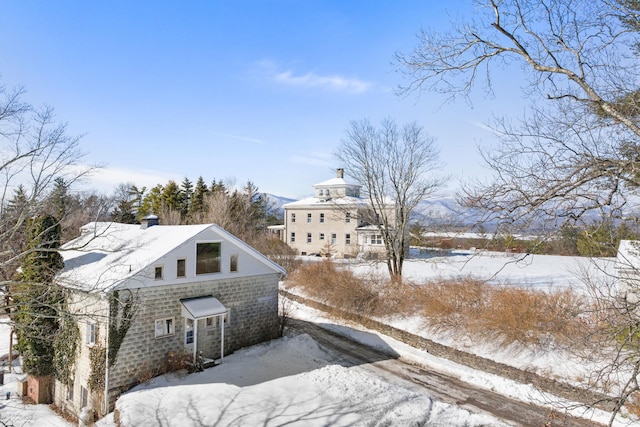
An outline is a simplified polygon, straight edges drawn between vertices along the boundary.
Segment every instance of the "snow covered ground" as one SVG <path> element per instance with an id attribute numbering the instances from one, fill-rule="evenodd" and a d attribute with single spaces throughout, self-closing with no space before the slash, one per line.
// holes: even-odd
<path id="1" fill-rule="evenodd" d="M 504 425 L 498 420 L 483 414 L 475 414 L 456 406 L 441 402 L 424 393 L 420 393 L 370 377 L 357 368 L 346 368 L 335 363 L 334 357 L 306 335 L 289 337 L 241 350 L 225 358 L 222 365 L 201 373 L 161 376 L 137 387 L 122 396 L 118 402 L 124 426 L 134 426 L 249 425 L 279 425 L 287 423 L 304 426 L 337 425 L 405 425 L 413 422 L 428 421 L 429 425 L 457 426 Z M 567 287 L 578 288 L 582 286 L 576 275 L 585 265 L 586 260 L 564 257 L 530 256 L 519 262 L 502 254 L 458 254 L 436 262 L 432 260 L 408 261 L 405 270 L 407 276 L 417 281 L 428 278 L 475 275 L 499 282 L 507 280 L 542 289 L 553 287 Z M 488 388 L 518 399 L 539 404 L 553 400 L 530 387 L 477 371 L 432 356 L 381 335 L 375 342 L 381 340 L 404 358 L 451 373 L 476 386 Z M 23 405 L 13 392 L 9 401 L 0 400 L 0 420 L 8 419 L 19 426 L 69 426 L 45 405 Z M 373 332 L 361 333 L 344 327 L 320 313 L 303 306 L 296 306 L 293 315 L 306 320 L 320 322 L 363 341 L 370 341 Z M 508 350 L 498 358 L 522 358 L 524 366 L 539 357 L 544 359 L 543 366 L 562 366 L 564 359 L 553 355 L 520 354 Z M 8 351 L 8 328 L 0 322 L 0 356 Z M 413 319 L 394 319 L 395 326 L 418 330 L 421 326 Z M 585 414 L 579 411 L 573 413 L 606 423 L 609 415 L 596 410 Z M 0 392 L 15 391 L 15 374 L 6 377 Z M 612 264 L 602 259 L 598 270 L 608 271 Z M 99 423 L 104 427 L 114 426 L 112 415 Z M 474 351 L 496 354 L 494 349 L 473 347 Z M 369 265 L 355 267 L 359 269 L 373 268 Z M 622 420 L 617 425 L 628 425 Z"/>

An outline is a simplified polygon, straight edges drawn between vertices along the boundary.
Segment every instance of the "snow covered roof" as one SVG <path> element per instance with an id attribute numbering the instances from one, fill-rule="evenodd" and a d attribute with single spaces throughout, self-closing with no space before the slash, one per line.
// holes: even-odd
<path id="1" fill-rule="evenodd" d="M 199 297 L 183 299 L 180 300 L 182 307 L 182 316 L 194 320 L 223 314 L 228 311 L 220 301 L 212 296 L 206 296 L 204 297 Z"/>
<path id="2" fill-rule="evenodd" d="M 360 185 L 348 183 L 344 178 L 340 178 L 336 177 L 316 184 L 314 184 L 314 187 L 360 187 Z"/>
<path id="3" fill-rule="evenodd" d="M 265 265 L 271 270 L 284 275 L 287 271 L 239 239 L 214 224 L 184 225 L 160 225 L 144 228 L 138 225 L 103 222 L 93 222 L 81 227 L 81 236 L 63 245 L 61 251 L 65 265 L 63 271 L 59 273 L 56 279 L 61 285 L 82 289 L 88 291 L 113 289 L 133 277 L 171 251 L 203 235 L 210 236 L 212 232 L 220 239 L 228 241 Z"/>
<path id="4" fill-rule="evenodd" d="M 367 206 L 368 202 L 365 200 L 360 198 L 348 196 L 339 197 L 330 199 L 323 199 L 316 197 L 312 197 L 288 203 L 284 204 L 282 208 L 301 207 L 319 207 L 340 205 L 345 206 L 350 205 L 354 205 Z"/>

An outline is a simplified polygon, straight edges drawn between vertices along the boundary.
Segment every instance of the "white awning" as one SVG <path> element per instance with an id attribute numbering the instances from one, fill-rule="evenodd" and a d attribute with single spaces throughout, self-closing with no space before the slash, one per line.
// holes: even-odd
<path id="1" fill-rule="evenodd" d="M 199 297 L 183 299 L 180 300 L 182 307 L 182 315 L 183 317 L 195 320 L 215 316 L 223 315 L 228 311 L 219 300 L 211 296 L 202 296 L 204 297 Z"/>

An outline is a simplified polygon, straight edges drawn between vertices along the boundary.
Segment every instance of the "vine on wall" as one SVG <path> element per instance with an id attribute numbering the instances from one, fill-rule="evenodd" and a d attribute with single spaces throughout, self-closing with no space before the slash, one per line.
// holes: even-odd
<path id="1" fill-rule="evenodd" d="M 116 363 L 118 352 L 135 316 L 137 309 L 136 299 L 130 290 L 127 290 L 128 294 L 122 299 L 118 290 L 110 294 L 109 299 L 110 321 L 109 325 L 108 338 L 109 347 L 108 352 L 109 366 L 112 366 Z"/>
<path id="2" fill-rule="evenodd" d="M 106 361 L 106 348 L 96 339 L 95 345 L 89 349 L 89 353 L 90 371 L 88 381 L 88 386 L 92 391 L 96 391 L 104 389 L 105 385 Z M 99 330 L 97 324 L 95 335 L 99 338 Z"/>
<path id="3" fill-rule="evenodd" d="M 80 334 L 78 326 L 75 320 L 70 315 L 64 315 L 60 321 L 61 327 L 53 342 L 53 363 L 54 375 L 57 380 L 68 385 L 71 381 L 74 368 L 78 355 L 78 347 L 80 340 Z"/>

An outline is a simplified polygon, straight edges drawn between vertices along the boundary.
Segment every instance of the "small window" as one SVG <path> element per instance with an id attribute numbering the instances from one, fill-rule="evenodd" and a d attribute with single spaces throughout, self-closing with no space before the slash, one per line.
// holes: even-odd
<path id="1" fill-rule="evenodd" d="M 307 223 L 311 223 L 312 221 L 312 215 L 313 214 L 309 213 L 307 215 Z"/>
<path id="2" fill-rule="evenodd" d="M 208 328 L 212 328 L 214 325 L 214 317 L 207 317 L 205 320 L 205 327 Z"/>
<path id="3" fill-rule="evenodd" d="M 96 324 L 94 323 L 87 323 L 86 328 L 86 345 L 91 346 L 95 345 L 96 337 Z"/>
<path id="4" fill-rule="evenodd" d="M 291 213 L 291 223 L 295 223 L 296 221 L 296 215 L 295 213 Z"/>
<path id="5" fill-rule="evenodd" d="M 164 318 L 162 319 L 157 319 L 155 322 L 155 336 L 156 338 L 173 335 L 174 333 L 174 323 L 173 325 L 174 319 L 172 318 Z"/>
<path id="6" fill-rule="evenodd" d="M 234 254 L 230 256 L 230 271 L 233 272 L 237 272 L 238 270 L 238 255 L 236 254 Z"/>
<path id="7" fill-rule="evenodd" d="M 381 235 L 373 235 L 371 238 L 371 244 L 381 245 L 382 243 L 382 239 Z"/>
<path id="8" fill-rule="evenodd" d="M 154 276 L 155 280 L 161 280 L 163 277 L 163 267 L 159 266 L 160 267 L 155 267 L 155 274 Z"/>
<path id="9" fill-rule="evenodd" d="M 324 213 L 320 213 L 320 218 L 319 216 L 320 223 L 324 223 L 325 215 Z"/>
<path id="10" fill-rule="evenodd" d="M 230 313 L 231 312 L 227 311 L 224 316 L 216 316 L 216 326 L 219 327 L 220 327 L 221 318 L 223 318 L 224 326 L 226 327 L 230 325 Z"/>
<path id="11" fill-rule="evenodd" d="M 184 259 L 178 259 L 176 268 L 177 274 L 176 272 L 177 277 L 186 277 L 186 260 Z"/>
<path id="12" fill-rule="evenodd" d="M 320 233 L 319 236 L 319 240 L 324 241 L 325 237 L 325 234 L 324 233 Z"/>
<path id="13" fill-rule="evenodd" d="M 351 243 L 351 237 L 349 233 L 348 233 L 346 234 L 345 235 L 345 244 L 350 245 Z"/>
<path id="14" fill-rule="evenodd" d="M 307 243 L 312 243 L 312 233 L 307 233 Z"/>
<path id="15" fill-rule="evenodd" d="M 70 380 L 68 384 L 67 385 L 67 397 L 66 395 L 67 400 L 72 401 L 73 401 L 74 397 L 74 388 L 75 384 L 73 380 Z"/>
<path id="16" fill-rule="evenodd" d="M 331 244 L 336 244 L 337 239 L 337 235 L 334 233 L 332 233 L 331 236 Z"/>
<path id="17" fill-rule="evenodd" d="M 329 196 L 330 194 L 330 190 L 328 189 L 326 189 L 326 195 Z"/>
<path id="18" fill-rule="evenodd" d="M 87 407 L 88 403 L 88 389 L 83 386 L 81 386 L 81 390 L 80 403 L 81 408 L 83 408 Z"/>
<path id="19" fill-rule="evenodd" d="M 191 344 L 193 344 L 194 340 L 194 320 L 192 319 L 187 319 L 186 321 L 185 334 L 185 343 L 186 345 Z"/>
<path id="20" fill-rule="evenodd" d="M 290 241 L 291 243 L 295 243 L 296 239 L 295 241 L 295 232 L 291 232 L 290 237 Z"/>
<path id="21" fill-rule="evenodd" d="M 220 272 L 221 243 L 212 243 L 197 243 L 196 248 L 196 274 L 203 274 L 216 273 Z"/>
<path id="22" fill-rule="evenodd" d="M 349 212 L 348 211 L 345 215 L 345 221 L 346 223 L 350 223 L 351 219 L 351 213 Z"/>

